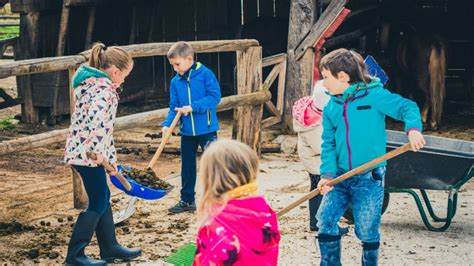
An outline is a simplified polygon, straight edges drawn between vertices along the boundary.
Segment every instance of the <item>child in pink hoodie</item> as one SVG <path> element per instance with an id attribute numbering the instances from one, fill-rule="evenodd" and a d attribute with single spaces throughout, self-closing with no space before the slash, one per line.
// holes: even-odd
<path id="1" fill-rule="evenodd" d="M 204 191 L 199 201 L 198 216 L 200 223 L 196 242 L 197 248 L 193 265 L 277 265 L 280 235 L 278 227 L 276 214 L 262 196 L 257 195 L 257 187 L 256 178 L 258 171 L 258 156 L 249 146 L 233 140 L 219 140 L 214 142 L 206 149 L 201 160 L 200 177 Z"/>

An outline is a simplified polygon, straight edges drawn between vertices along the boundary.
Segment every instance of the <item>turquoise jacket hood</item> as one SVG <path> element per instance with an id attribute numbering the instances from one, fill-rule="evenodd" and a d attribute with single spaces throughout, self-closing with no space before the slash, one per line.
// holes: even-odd
<path id="1" fill-rule="evenodd" d="M 84 64 L 80 66 L 76 72 L 73 77 L 73 88 L 76 88 L 81 83 L 89 78 L 93 77 L 98 78 L 105 78 L 109 79 L 108 75 L 102 71 Z"/>
<path id="2" fill-rule="evenodd" d="M 366 93 L 367 93 L 367 90 L 372 89 L 383 87 L 383 84 L 381 83 L 379 78 L 374 78 L 370 83 L 366 84 L 362 82 L 354 83 L 356 84 L 351 84 L 344 92 L 340 97 L 338 96 L 334 96 L 336 99 L 336 101 L 338 97 L 342 103 L 343 102 L 350 98 L 357 97 Z"/>

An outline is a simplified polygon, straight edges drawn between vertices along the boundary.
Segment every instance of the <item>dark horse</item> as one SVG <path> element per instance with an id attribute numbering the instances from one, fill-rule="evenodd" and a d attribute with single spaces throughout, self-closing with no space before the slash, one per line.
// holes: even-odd
<path id="1" fill-rule="evenodd" d="M 429 126 L 433 129 L 437 129 L 440 124 L 442 115 L 445 92 L 446 52 L 446 46 L 442 39 L 433 33 L 419 31 L 412 26 L 405 25 L 401 27 L 392 27 L 396 30 L 396 34 L 401 37 L 396 46 L 396 73 L 394 79 L 398 80 L 396 86 L 401 94 L 406 94 L 406 88 L 414 87 L 423 93 L 422 121 L 425 125 L 428 121 L 428 115 L 430 112 Z"/>

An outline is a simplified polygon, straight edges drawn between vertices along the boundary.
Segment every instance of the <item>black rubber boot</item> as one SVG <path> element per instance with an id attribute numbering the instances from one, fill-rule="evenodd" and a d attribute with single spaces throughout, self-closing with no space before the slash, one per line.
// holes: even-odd
<path id="1" fill-rule="evenodd" d="M 84 249 L 90 242 L 99 219 L 99 215 L 95 212 L 91 211 L 87 211 L 79 214 L 78 218 L 74 227 L 71 238 L 69 244 L 65 263 L 68 265 L 106 265 L 106 261 L 102 260 L 96 260 L 89 257 L 84 254 Z"/>
<path id="2" fill-rule="evenodd" d="M 102 259 L 108 262 L 112 262 L 115 260 L 122 260 L 126 261 L 131 260 L 141 255 L 142 251 L 138 249 L 130 249 L 123 246 L 118 243 L 116 237 L 112 211 L 111 207 L 109 206 L 101 217 L 97 225 L 96 234 L 98 242 L 100 249 L 100 255 Z"/>
<path id="3" fill-rule="evenodd" d="M 318 231 L 316 215 L 322 200 L 322 197 L 323 196 L 319 195 L 309 200 L 309 205 L 310 225 L 310 230 L 313 231 Z M 311 191 L 317 188 L 317 185 L 320 180 L 320 175 L 317 175 L 309 174 L 311 183 L 310 186 L 310 191 Z"/>

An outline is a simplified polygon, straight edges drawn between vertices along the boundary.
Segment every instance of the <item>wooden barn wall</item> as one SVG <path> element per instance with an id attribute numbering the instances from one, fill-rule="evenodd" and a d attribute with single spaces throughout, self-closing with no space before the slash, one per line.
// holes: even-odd
<path id="1" fill-rule="evenodd" d="M 176 0 L 172 1 L 158 0 L 153 1 L 139 0 L 135 1 L 127 0 L 101 0 L 96 7 L 94 27 L 92 33 L 92 43 L 99 41 L 109 45 L 126 45 L 132 43 L 167 42 L 202 40 L 235 39 L 237 32 L 242 25 L 253 21 L 258 17 L 280 17 L 288 20 L 290 0 Z M 156 57 L 136 58 L 134 69 L 125 82 L 121 98 L 124 102 L 144 99 L 148 101 L 162 101 L 165 105 L 168 99 L 170 79 L 175 75 L 165 56 Z M 34 54 L 38 57 L 55 57 L 57 44 L 62 5 L 44 0 L 12 0 L 13 6 L 17 12 L 27 13 L 32 12 L 40 12 L 40 36 Z M 51 107 L 55 104 L 60 107 L 53 115 L 68 114 L 68 98 L 67 71 L 59 72 L 33 75 L 33 82 L 34 105 L 38 107 Z M 64 55 L 78 54 L 86 48 L 87 24 L 93 1 L 88 0 L 83 3 L 79 0 L 75 0 L 71 7 Z M 223 96 L 234 94 L 234 84 L 235 52 L 197 54 L 196 59 L 213 70 L 220 82 Z"/>
<path id="2" fill-rule="evenodd" d="M 232 0 L 179 0 L 175 1 L 139 1 L 109 8 L 98 8 L 96 15 L 96 25 L 94 29 L 93 40 L 99 40 L 108 44 L 115 43 L 120 45 L 125 44 L 131 39 L 134 43 L 187 41 L 200 40 L 235 39 L 237 31 L 241 25 L 253 20 L 259 16 L 280 16 L 287 19 L 289 12 L 289 0 L 245 0 L 242 7 L 240 1 Z M 122 96 L 125 101 L 139 99 L 155 100 L 160 99 L 166 102 L 169 94 L 169 83 L 174 73 L 165 56 L 158 56 L 151 58 L 136 58 L 134 70 L 124 85 L 125 89 Z M 235 56 L 234 51 L 225 53 L 197 54 L 195 59 L 213 70 L 220 82 L 223 96 L 234 94 L 234 78 Z M 132 22 L 133 12 L 136 12 L 136 22 Z M 112 30 L 108 27 L 112 22 L 114 26 Z"/>

